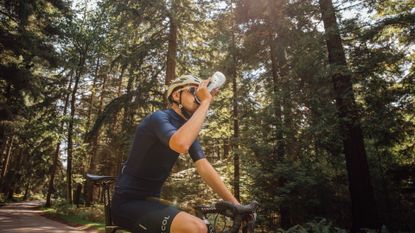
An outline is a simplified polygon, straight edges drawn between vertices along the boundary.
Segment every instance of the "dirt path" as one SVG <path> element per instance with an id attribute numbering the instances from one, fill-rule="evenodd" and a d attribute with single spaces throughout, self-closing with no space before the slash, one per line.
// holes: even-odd
<path id="1" fill-rule="evenodd" d="M 0 232 L 15 233 L 29 233 L 33 232 L 37 233 L 85 233 L 87 232 L 90 233 L 94 231 L 86 231 L 81 228 L 83 227 L 74 227 L 68 226 L 41 216 L 42 211 L 35 208 L 42 204 L 36 201 L 30 202 L 10 203 L 0 208 Z"/>

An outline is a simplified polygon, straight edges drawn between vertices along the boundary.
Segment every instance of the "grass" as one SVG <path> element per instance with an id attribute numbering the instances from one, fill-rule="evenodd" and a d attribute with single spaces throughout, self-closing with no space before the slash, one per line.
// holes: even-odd
<path id="1" fill-rule="evenodd" d="M 80 227 L 83 229 L 81 230 L 95 229 L 100 232 L 105 232 L 104 216 L 103 211 L 103 206 L 98 205 L 90 207 L 78 207 L 61 202 L 58 202 L 50 208 L 43 208 L 44 216 L 71 226 Z"/>

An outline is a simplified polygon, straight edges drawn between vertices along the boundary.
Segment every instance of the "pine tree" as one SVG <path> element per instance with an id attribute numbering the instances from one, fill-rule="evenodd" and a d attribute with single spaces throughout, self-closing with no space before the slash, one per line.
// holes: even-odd
<path id="1" fill-rule="evenodd" d="M 336 96 L 336 103 L 343 135 L 344 151 L 346 159 L 352 205 L 352 212 L 353 222 L 352 231 L 357 232 L 364 228 L 373 228 L 378 229 L 380 228 L 372 184 L 370 179 L 369 170 L 363 136 L 354 96 L 350 71 L 347 70 L 347 65 L 334 10 L 333 4 L 331 0 L 320 0 L 319 2 L 325 29 L 329 63 L 331 66 L 331 75 Z"/>

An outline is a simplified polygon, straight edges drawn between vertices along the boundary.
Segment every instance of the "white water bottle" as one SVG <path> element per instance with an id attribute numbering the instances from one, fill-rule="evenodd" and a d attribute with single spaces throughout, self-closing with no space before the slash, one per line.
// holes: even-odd
<path id="1" fill-rule="evenodd" d="M 210 82 L 207 87 L 210 93 L 213 89 L 222 87 L 226 80 L 226 78 L 224 74 L 218 71 L 212 75 Z"/>
<path id="2" fill-rule="evenodd" d="M 208 91 L 210 92 L 215 89 L 218 88 L 222 87 L 226 80 L 226 78 L 224 74 L 218 71 L 213 74 L 207 87 Z M 195 102 L 199 104 L 200 104 L 200 101 L 198 97 L 196 95 L 195 99 Z"/>

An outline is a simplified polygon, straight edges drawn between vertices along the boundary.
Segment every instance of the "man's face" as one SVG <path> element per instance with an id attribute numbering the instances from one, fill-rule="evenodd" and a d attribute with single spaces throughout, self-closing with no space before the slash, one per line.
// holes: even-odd
<path id="1" fill-rule="evenodd" d="M 181 97 L 181 103 L 185 108 L 188 111 L 192 113 L 196 111 L 196 110 L 199 106 L 195 101 L 195 96 L 198 85 L 192 84 L 183 87 L 179 89 L 172 94 L 173 95 L 173 99 L 179 103 L 180 103 L 180 91 L 182 92 Z"/>

